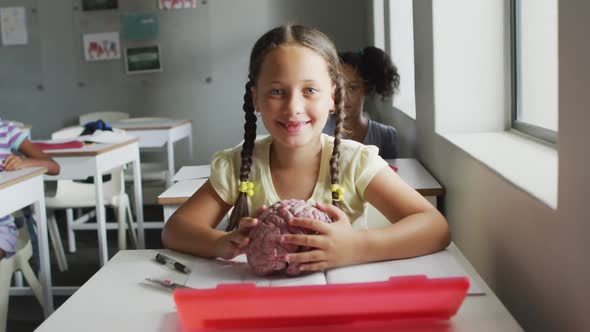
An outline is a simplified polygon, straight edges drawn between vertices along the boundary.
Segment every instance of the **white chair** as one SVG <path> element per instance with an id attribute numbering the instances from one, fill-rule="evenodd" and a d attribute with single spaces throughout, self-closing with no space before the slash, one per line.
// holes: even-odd
<path id="1" fill-rule="evenodd" d="M 58 180 L 55 195 L 46 198 L 47 218 L 49 233 L 58 263 L 60 271 L 68 270 L 67 262 L 57 226 L 54 210 L 59 209 L 66 209 L 66 215 L 69 253 L 74 253 L 76 249 L 74 230 L 98 229 L 95 224 L 84 224 L 97 215 L 95 210 L 74 219 L 73 209 L 94 208 L 96 203 L 95 185 L 90 183 L 81 183 L 70 180 Z M 116 223 L 107 223 L 107 229 L 118 227 L 118 245 L 120 250 L 126 249 L 126 237 L 125 230 L 129 229 L 133 244 L 137 246 L 137 239 L 131 211 L 129 198 L 125 191 L 123 176 L 123 170 L 120 166 L 109 173 L 111 177 L 110 181 L 104 182 L 103 188 L 105 207 L 112 207 L 116 209 Z M 83 126 L 67 127 L 52 134 L 52 139 L 63 139 L 74 138 L 83 131 Z"/>
<path id="2" fill-rule="evenodd" d="M 101 119 L 108 123 L 118 121 L 124 119 L 128 119 L 130 114 L 125 112 L 105 111 L 101 111 L 99 112 L 95 112 L 84 114 L 79 117 L 79 124 L 84 125 L 89 122 L 94 121 Z"/>
<path id="3" fill-rule="evenodd" d="M 28 284 L 31 288 L 35 296 L 41 305 L 43 304 L 42 297 L 42 288 L 29 263 L 29 260 L 32 256 L 32 248 L 27 228 L 23 226 L 19 231 L 15 255 L 8 258 L 0 259 L 0 332 L 5 332 L 6 328 L 7 314 L 10 291 L 10 284 L 13 274 L 18 271 L 22 272 Z"/>

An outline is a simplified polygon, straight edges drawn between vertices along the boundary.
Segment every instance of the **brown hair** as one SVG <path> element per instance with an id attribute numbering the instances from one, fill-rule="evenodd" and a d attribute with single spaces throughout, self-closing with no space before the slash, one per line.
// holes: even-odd
<path id="1" fill-rule="evenodd" d="M 314 51 L 324 59 L 328 67 L 328 72 L 335 89 L 335 110 L 336 126 L 334 134 L 335 139 L 330 164 L 331 184 L 339 184 L 339 149 L 343 129 L 344 85 L 340 69 L 340 63 L 335 46 L 327 36 L 318 30 L 300 25 L 287 25 L 272 29 L 260 37 L 253 47 L 250 58 L 248 81 L 245 86 L 245 91 L 243 109 L 245 113 L 244 138 L 241 154 L 241 164 L 239 177 L 240 181 L 248 181 L 256 135 L 256 123 L 257 119 L 254 113 L 254 106 L 252 102 L 251 88 L 256 85 L 262 63 L 266 55 L 272 50 L 282 45 L 289 44 L 297 44 L 308 48 Z M 240 192 L 237 199 L 226 230 L 231 231 L 237 227 L 241 218 L 249 215 L 248 206 L 248 197 L 246 193 Z M 332 193 L 332 204 L 339 206 L 337 193 Z"/>

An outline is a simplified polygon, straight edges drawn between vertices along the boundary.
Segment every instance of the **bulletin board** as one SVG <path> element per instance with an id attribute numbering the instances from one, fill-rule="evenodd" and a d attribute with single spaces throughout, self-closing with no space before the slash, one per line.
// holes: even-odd
<path id="1" fill-rule="evenodd" d="M 22 38 L 16 38 L 8 36 L 7 41 L 0 37 L 0 91 L 10 94 L 15 91 L 29 90 L 34 89 L 43 90 L 43 80 L 42 49 L 41 45 L 39 23 L 38 0 L 0 0 L 0 11 L 4 8 L 22 8 L 24 11 L 24 19 L 23 26 L 16 24 L 18 31 L 26 40 L 18 40 Z M 0 22 L 0 28 L 6 29 L 16 22 Z"/>
<path id="2" fill-rule="evenodd" d="M 208 81 L 212 70 L 209 13 L 208 0 L 197 0 L 195 8 L 169 9 L 161 9 L 158 4 L 160 0 L 118 0 L 117 9 L 92 10 L 88 11 L 83 10 L 83 0 L 72 0 L 73 39 L 73 57 L 76 61 L 75 68 L 78 87 L 89 87 L 122 82 L 129 87 L 136 85 L 149 85 L 156 86 L 167 81 L 179 82 L 188 81 Z M 156 67 L 138 71 L 130 61 L 139 57 L 132 52 L 144 50 L 152 51 L 157 48 L 158 63 Z M 150 28 L 140 33 L 129 33 L 126 26 L 134 16 L 140 16 L 154 22 Z M 106 55 L 107 59 L 98 61 L 92 57 L 97 55 L 95 44 L 112 45 L 104 48 L 118 50 L 119 58 L 115 59 L 114 52 Z M 116 43 L 114 33 L 118 33 L 118 45 L 113 47 Z M 132 56 L 126 58 L 126 50 Z M 151 57 L 155 53 L 146 53 Z M 104 51 L 101 56 L 106 57 Z"/>

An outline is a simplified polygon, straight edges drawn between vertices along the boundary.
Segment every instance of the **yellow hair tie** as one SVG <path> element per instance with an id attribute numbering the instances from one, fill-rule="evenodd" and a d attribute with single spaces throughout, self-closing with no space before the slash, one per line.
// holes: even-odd
<path id="1" fill-rule="evenodd" d="M 249 197 L 253 196 L 254 192 L 253 190 L 254 186 L 252 182 L 248 181 L 241 181 L 239 185 L 239 191 L 247 194 L 248 198 Z"/>
<path id="2" fill-rule="evenodd" d="M 342 201 L 345 191 L 343 187 L 342 187 L 338 184 L 333 184 L 332 183 L 331 188 L 332 193 L 337 193 L 337 198 L 332 200 L 336 201 Z"/>

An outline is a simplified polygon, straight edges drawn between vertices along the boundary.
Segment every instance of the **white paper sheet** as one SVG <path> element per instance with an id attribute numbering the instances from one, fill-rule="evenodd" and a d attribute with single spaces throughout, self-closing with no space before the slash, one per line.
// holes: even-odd
<path id="1" fill-rule="evenodd" d="M 254 283 L 258 286 L 286 286 L 309 285 L 319 285 L 326 284 L 325 274 L 318 272 L 295 277 L 279 276 L 259 277 L 252 272 L 247 262 L 245 255 L 241 255 L 230 261 L 219 259 L 211 259 L 197 258 L 192 267 L 192 271 L 187 280 L 186 286 L 196 288 L 215 288 L 218 284 L 239 283 Z"/>

